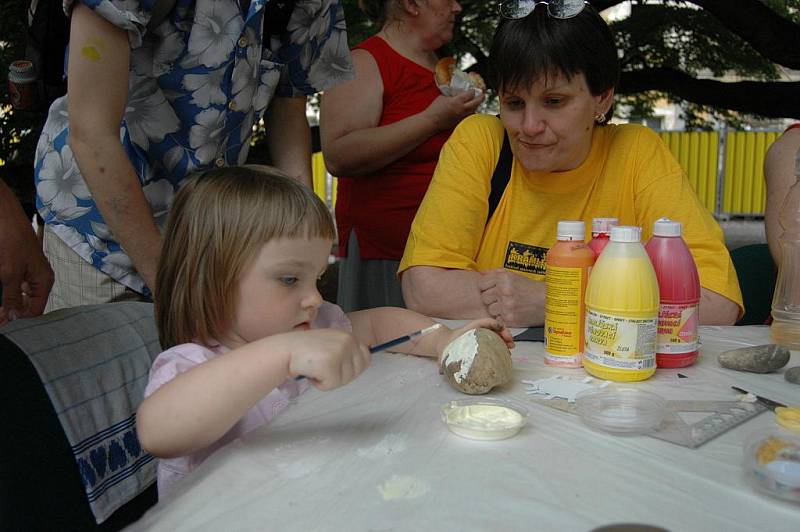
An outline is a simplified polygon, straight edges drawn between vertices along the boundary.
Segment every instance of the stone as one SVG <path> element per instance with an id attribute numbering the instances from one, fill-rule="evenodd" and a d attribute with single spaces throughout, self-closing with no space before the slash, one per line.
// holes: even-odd
<path id="1" fill-rule="evenodd" d="M 502 338 L 498 334 L 488 329 L 480 328 L 469 330 L 448 344 L 444 350 L 442 360 L 442 371 L 452 386 L 462 392 L 473 395 L 487 393 L 496 386 L 502 385 L 511 381 L 513 374 L 511 353 Z"/>
<path id="2" fill-rule="evenodd" d="M 785 379 L 789 382 L 796 384 L 800 384 L 800 366 L 796 366 L 787 370 L 785 373 Z"/>
<path id="3" fill-rule="evenodd" d="M 790 358 L 790 351 L 784 347 L 774 344 L 764 345 L 734 349 L 721 353 L 718 358 L 719 362 L 723 367 L 739 371 L 744 371 L 758 373 L 768 373 L 773 372 L 781 368 L 787 364 Z"/>

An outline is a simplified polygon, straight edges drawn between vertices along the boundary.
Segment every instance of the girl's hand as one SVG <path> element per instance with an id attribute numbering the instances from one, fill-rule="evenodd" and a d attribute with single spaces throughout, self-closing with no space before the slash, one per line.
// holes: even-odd
<path id="1" fill-rule="evenodd" d="M 444 335 L 446 340 L 439 350 L 439 365 L 441 369 L 442 357 L 444 353 L 444 348 L 451 342 L 463 334 L 472 329 L 480 328 L 484 328 L 492 330 L 500 336 L 506 344 L 509 349 L 513 349 L 515 345 L 511 332 L 502 324 L 498 321 L 492 318 L 479 318 L 468 323 L 460 328 L 449 331 L 449 334 Z"/>
<path id="2" fill-rule="evenodd" d="M 303 332 L 289 333 L 292 343 L 290 347 L 289 374 L 294 377 L 306 376 L 314 386 L 323 391 L 334 389 L 352 381 L 368 367 L 371 360 L 371 355 L 367 346 L 361 343 L 351 333 L 334 329 L 319 329 Z"/>

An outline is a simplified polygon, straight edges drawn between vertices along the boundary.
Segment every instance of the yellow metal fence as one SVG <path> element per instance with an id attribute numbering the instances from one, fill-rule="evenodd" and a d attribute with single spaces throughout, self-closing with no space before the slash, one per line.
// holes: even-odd
<path id="1" fill-rule="evenodd" d="M 769 145 L 779 136 L 780 132 L 752 132 L 730 131 L 721 134 L 717 132 L 660 132 L 661 137 L 687 173 L 690 182 L 701 201 L 713 214 L 734 216 L 761 216 L 764 212 L 766 197 L 763 169 L 764 156 Z M 336 204 L 336 179 L 327 174 L 321 153 L 314 153 L 312 160 L 315 192 L 331 207 Z"/>
<path id="2" fill-rule="evenodd" d="M 778 132 L 732 132 L 727 135 L 725 151 L 724 178 L 725 186 L 722 195 L 722 214 L 764 215 L 766 196 L 765 182 L 763 170 L 764 158 L 767 148 L 781 134 Z"/>
<path id="3" fill-rule="evenodd" d="M 766 196 L 763 168 L 764 156 L 769 145 L 779 136 L 780 132 L 753 132 L 729 131 L 722 134 L 715 132 L 661 132 L 661 136 L 687 173 L 690 182 L 704 205 L 712 212 L 719 215 L 740 216 L 761 216 L 764 212 Z"/>

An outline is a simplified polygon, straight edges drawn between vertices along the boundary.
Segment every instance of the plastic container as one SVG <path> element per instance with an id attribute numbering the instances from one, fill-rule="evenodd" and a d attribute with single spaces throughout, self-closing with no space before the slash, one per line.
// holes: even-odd
<path id="1" fill-rule="evenodd" d="M 590 270 L 595 261 L 595 253 L 584 243 L 585 227 L 583 221 L 559 221 L 557 232 L 557 243 L 547 252 L 546 259 L 545 333 L 544 337 L 545 363 L 553 366 L 577 368 L 582 366 L 581 358 L 584 342 L 585 294 Z"/>
<path id="2" fill-rule="evenodd" d="M 527 422 L 529 415 L 527 408 L 515 402 L 501 399 L 484 398 L 480 399 L 466 399 L 450 401 L 442 407 L 441 414 L 442 420 L 451 432 L 465 438 L 477 440 L 500 440 L 514 436 Z"/>
<path id="3" fill-rule="evenodd" d="M 780 210 L 779 222 L 784 231 L 779 238 L 781 255 L 779 265 L 779 272 L 772 303 L 772 315 L 771 336 L 773 342 L 793 350 L 800 350 L 800 150 L 798 150 L 795 161 L 795 175 L 796 181 L 790 188 Z"/>
<path id="4" fill-rule="evenodd" d="M 592 270 L 586 293 L 586 327 L 583 363 L 587 372 L 601 379 L 619 381 L 635 381 L 647 379 L 655 372 L 655 349 L 659 303 L 659 291 L 655 273 L 649 257 L 640 242 L 641 228 L 629 226 L 612 227 L 611 241 L 598 259 Z"/>
<path id="5" fill-rule="evenodd" d="M 579 393 L 576 398 L 576 410 L 586 425 L 594 429 L 611 433 L 632 435 L 645 434 L 658 428 L 662 422 L 666 413 L 666 400 L 656 394 L 632 388 L 604 388 L 597 390 L 589 390 Z"/>
<path id="6" fill-rule="evenodd" d="M 758 490 L 769 495 L 800 504 L 800 433 L 780 427 L 771 430 L 758 432 L 751 435 L 745 440 L 742 467 L 748 483 Z"/>
<path id="7" fill-rule="evenodd" d="M 612 227 L 620 225 L 618 218 L 608 217 L 599 217 L 592 220 L 592 238 L 588 244 L 598 258 L 603 250 L 610 241 L 610 234 Z"/>
<path id="8" fill-rule="evenodd" d="M 699 343 L 698 331 L 699 315 L 699 303 L 701 294 L 699 277 L 695 262 L 686 244 L 682 238 L 682 224 L 662 217 L 654 223 L 653 235 L 645 247 L 654 268 L 658 282 L 660 295 L 656 352 L 657 367 L 674 368 L 689 366 L 697 360 Z"/>

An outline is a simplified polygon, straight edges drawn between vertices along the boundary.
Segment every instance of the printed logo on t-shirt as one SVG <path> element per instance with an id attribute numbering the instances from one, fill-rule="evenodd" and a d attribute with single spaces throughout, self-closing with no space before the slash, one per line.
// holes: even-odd
<path id="1" fill-rule="evenodd" d="M 547 248 L 538 247 L 512 241 L 509 241 L 504 263 L 504 268 L 511 270 L 515 270 L 538 275 L 545 275 L 546 267 L 546 258 Z"/>

